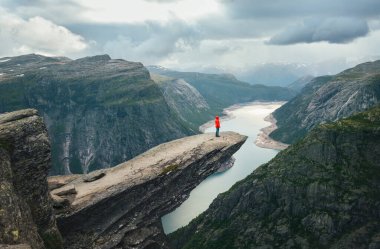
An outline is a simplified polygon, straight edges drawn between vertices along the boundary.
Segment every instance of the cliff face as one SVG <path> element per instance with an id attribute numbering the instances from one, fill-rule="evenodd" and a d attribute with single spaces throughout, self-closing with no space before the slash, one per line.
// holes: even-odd
<path id="1" fill-rule="evenodd" d="M 212 111 L 210 107 L 207 102 L 197 89 L 182 79 L 176 79 L 156 74 L 152 74 L 152 79 L 158 84 L 162 91 L 166 101 L 173 111 L 190 127 L 197 133 L 200 125 L 205 123 L 214 117 L 216 113 Z"/>
<path id="2" fill-rule="evenodd" d="M 159 87 L 150 78 L 149 72 L 139 63 L 111 59 L 108 55 L 89 57 L 76 60 L 71 60 L 67 58 L 52 58 L 36 55 L 28 55 L 8 58 L 0 63 L 0 112 L 9 111 L 31 107 L 38 109 L 43 116 L 47 126 L 52 145 L 53 174 L 61 174 L 86 172 L 99 168 L 106 168 L 127 160 L 158 144 L 193 133 L 175 113 L 169 108 Z"/>
<path id="3" fill-rule="evenodd" d="M 55 249 L 63 248 L 61 236 L 57 229 L 52 207 L 48 195 L 47 177 L 50 166 L 51 168 L 50 146 L 46 129 L 44 124 L 41 118 L 37 116 L 37 111 L 30 109 L 0 115 L 0 182 L 1 186 L 0 191 L 0 247 L 2 248 L 6 244 L 15 248 L 31 248 L 35 249 L 46 248 Z"/>
<path id="4" fill-rule="evenodd" d="M 371 110 L 337 122 L 322 125 L 313 131 L 304 139 L 278 154 L 274 159 L 258 168 L 248 177 L 235 185 L 227 192 L 218 196 L 207 211 L 184 228 L 179 230 L 170 236 L 173 248 L 240 248 L 380 248 L 380 107 Z"/>
<path id="5" fill-rule="evenodd" d="M 273 115 L 277 120 L 278 129 L 271 133 L 270 136 L 275 139 L 287 143 L 292 143 L 303 137 L 306 133 L 319 124 L 340 119 L 368 109 L 369 108 L 377 105 L 380 101 L 380 61 L 361 64 L 334 76 L 326 76 L 314 78 L 303 90 L 299 95 L 275 111 Z"/>
<path id="6" fill-rule="evenodd" d="M 212 134 L 205 134 L 188 137 L 160 145 L 129 161 L 107 170 L 96 171 L 86 175 L 56 176 L 49 178 L 51 193 L 55 202 L 57 222 L 65 242 L 65 248 L 147 248 L 169 248 L 162 227 L 160 218 L 180 205 L 188 196 L 191 190 L 204 179 L 225 164 L 245 141 L 247 137 L 231 132 L 224 132 L 219 139 Z"/>

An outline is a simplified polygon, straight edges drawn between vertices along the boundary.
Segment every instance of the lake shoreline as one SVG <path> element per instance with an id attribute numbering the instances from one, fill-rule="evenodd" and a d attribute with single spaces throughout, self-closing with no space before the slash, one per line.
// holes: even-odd
<path id="1" fill-rule="evenodd" d="M 254 143 L 259 147 L 263 148 L 279 150 L 283 150 L 287 148 L 289 145 L 276 140 L 275 140 L 269 136 L 271 132 L 272 132 L 277 129 L 277 124 L 276 126 L 277 121 L 272 114 L 269 114 L 268 116 L 264 118 L 264 120 L 271 123 L 270 125 L 261 129 Z"/>
<path id="2" fill-rule="evenodd" d="M 240 108 L 245 106 L 258 105 L 275 105 L 280 104 L 282 105 L 287 102 L 281 101 L 272 101 L 268 102 L 260 101 L 252 101 L 254 102 L 250 102 L 235 104 L 231 106 L 224 109 L 223 108 L 222 116 L 220 116 L 220 121 L 226 121 L 230 120 L 234 118 L 234 115 L 232 114 L 232 110 L 233 111 Z M 202 133 L 204 133 L 206 129 L 207 129 L 214 126 L 214 120 L 211 120 L 199 126 L 199 131 Z M 271 121 L 265 120 L 269 122 Z"/>

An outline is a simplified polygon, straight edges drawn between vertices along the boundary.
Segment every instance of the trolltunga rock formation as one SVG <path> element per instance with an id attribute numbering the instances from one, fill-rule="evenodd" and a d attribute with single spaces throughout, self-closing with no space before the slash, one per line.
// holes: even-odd
<path id="1" fill-rule="evenodd" d="M 215 138 L 213 134 L 203 134 L 184 138 L 160 145 L 133 159 L 110 169 L 95 171 L 87 175 L 55 176 L 48 179 L 57 214 L 57 222 L 65 241 L 65 248 L 168 248 L 167 241 L 161 225 L 160 218 L 177 207 L 186 199 L 193 188 L 208 176 L 230 161 L 232 154 L 236 152 L 245 141 L 246 137 L 233 132 L 221 133 L 221 138 Z"/>

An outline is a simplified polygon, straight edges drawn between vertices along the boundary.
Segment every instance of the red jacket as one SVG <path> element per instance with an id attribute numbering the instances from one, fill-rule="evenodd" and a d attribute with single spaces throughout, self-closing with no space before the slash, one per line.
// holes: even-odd
<path id="1" fill-rule="evenodd" d="M 215 126 L 216 128 L 220 128 L 220 123 L 219 118 L 220 117 L 216 116 L 215 121 Z"/>

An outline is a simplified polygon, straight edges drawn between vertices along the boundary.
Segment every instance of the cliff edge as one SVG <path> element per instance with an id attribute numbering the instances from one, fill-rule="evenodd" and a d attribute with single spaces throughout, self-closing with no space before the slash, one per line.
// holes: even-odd
<path id="1" fill-rule="evenodd" d="M 248 137 L 232 132 L 221 133 L 221 137 L 217 138 L 212 134 L 203 134 L 189 137 L 162 144 L 131 160 L 109 169 L 98 170 L 86 175 L 72 175 L 47 177 L 51 162 L 50 145 L 45 125 L 33 108 L 0 115 L 0 248 L 54 249 L 69 248 L 106 248 L 168 248 L 167 238 L 163 231 L 160 218 L 177 207 L 186 199 L 193 188 L 208 176 L 230 162 L 232 154 L 236 152 Z"/>
<path id="2" fill-rule="evenodd" d="M 189 137 L 162 144 L 131 160 L 110 169 L 96 171 L 86 175 L 56 176 L 49 178 L 51 193 L 55 201 L 58 225 L 65 241 L 65 248 L 168 248 L 166 237 L 163 232 L 160 218 L 180 205 L 188 196 L 192 189 L 208 176 L 219 169 L 222 165 L 230 160 L 232 154 L 236 152 L 245 141 L 246 137 L 233 132 L 224 132 L 219 139 L 212 134 L 203 134 Z"/>

